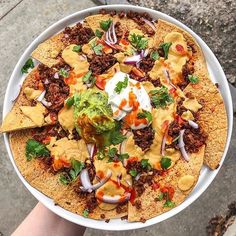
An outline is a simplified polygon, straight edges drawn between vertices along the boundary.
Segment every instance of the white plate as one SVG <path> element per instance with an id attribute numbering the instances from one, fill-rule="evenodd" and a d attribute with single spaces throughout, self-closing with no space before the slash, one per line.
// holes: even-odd
<path id="1" fill-rule="evenodd" d="M 162 221 L 171 217 L 178 213 L 188 206 L 200 196 L 207 188 L 213 180 L 220 169 L 227 152 L 229 145 L 232 131 L 233 119 L 232 99 L 230 93 L 229 87 L 224 73 L 218 61 L 211 50 L 202 39 L 186 26 L 173 18 L 160 12 L 141 7 L 139 7 L 128 5 L 108 5 L 110 6 L 105 6 L 90 8 L 73 14 L 64 18 L 51 26 L 36 38 L 25 51 L 18 62 L 11 76 L 6 92 L 3 109 L 3 116 L 5 116 L 12 106 L 11 100 L 14 98 L 14 94 L 19 89 L 19 84 L 22 80 L 22 76 L 20 70 L 24 63 L 29 58 L 31 53 L 37 46 L 41 42 L 42 42 L 67 26 L 82 20 L 87 16 L 98 12 L 102 8 L 114 10 L 123 10 L 127 11 L 131 10 L 139 12 L 147 11 L 154 19 L 160 18 L 175 24 L 187 31 L 196 39 L 202 48 L 205 56 L 212 81 L 219 83 L 219 88 L 224 100 L 227 112 L 228 122 L 228 134 L 225 149 L 220 167 L 216 170 L 212 171 L 205 167 L 202 168 L 199 180 L 193 191 L 183 203 L 169 211 L 163 214 L 146 221 L 145 223 L 138 222 L 134 223 L 129 223 L 118 219 L 112 220 L 108 223 L 87 218 L 85 218 L 70 212 L 58 206 L 55 206 L 52 200 L 29 185 L 20 173 L 14 161 L 9 144 L 8 134 L 4 134 L 5 145 L 12 163 L 19 177 L 27 188 L 38 200 L 55 213 L 64 218 L 70 221 L 84 226 L 98 229 L 120 231 L 140 228 L 152 225 Z"/>

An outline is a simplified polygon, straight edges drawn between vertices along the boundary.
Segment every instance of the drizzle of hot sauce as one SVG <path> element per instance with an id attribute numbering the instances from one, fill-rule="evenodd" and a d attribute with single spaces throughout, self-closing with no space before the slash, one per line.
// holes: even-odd
<path id="1" fill-rule="evenodd" d="M 45 144 L 49 144 L 51 139 L 51 138 L 52 137 L 48 136 L 41 142 Z"/>
<path id="2" fill-rule="evenodd" d="M 122 38 L 120 41 L 121 44 L 125 45 L 129 45 L 129 43 L 126 39 Z"/>
<path id="3" fill-rule="evenodd" d="M 162 125 L 161 130 L 164 134 L 165 132 L 166 131 L 169 124 L 169 120 L 165 120 Z"/>
<path id="4" fill-rule="evenodd" d="M 122 110 L 127 104 L 127 100 L 124 98 L 123 98 L 119 106 L 119 109 Z"/>
<path id="5" fill-rule="evenodd" d="M 132 162 L 138 161 L 138 157 L 130 157 L 127 159 L 127 162 L 133 163 Z"/>
<path id="6" fill-rule="evenodd" d="M 106 178 L 105 177 L 105 175 L 103 171 L 99 170 L 98 170 L 96 174 L 100 179 Z"/>
<path id="7" fill-rule="evenodd" d="M 53 157 L 52 155 L 53 161 L 53 165 L 52 165 L 54 170 L 56 171 L 64 167 L 69 168 L 71 166 L 70 163 L 69 163 L 62 158 L 64 157 L 60 157 L 60 159 L 55 159 L 54 155 Z"/>
<path id="8" fill-rule="evenodd" d="M 114 162 L 113 166 L 116 168 L 118 167 L 119 169 L 120 165 L 119 162 Z"/>
<path id="9" fill-rule="evenodd" d="M 178 95 L 175 88 L 171 88 L 169 91 L 169 93 L 173 95 L 175 97 L 179 96 Z"/>
<path id="10" fill-rule="evenodd" d="M 104 197 L 104 192 L 100 190 L 101 191 L 96 192 L 96 197 L 100 200 L 102 201 L 103 195 Z"/>

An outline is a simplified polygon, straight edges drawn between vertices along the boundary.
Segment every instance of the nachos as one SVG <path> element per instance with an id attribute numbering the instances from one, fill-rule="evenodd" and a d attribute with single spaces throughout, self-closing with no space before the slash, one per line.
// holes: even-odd
<path id="1" fill-rule="evenodd" d="M 33 61 L 28 61 L 22 70 L 27 76 L 12 109 L 4 119 L 1 128 L 1 132 L 10 132 L 11 149 L 16 163 L 21 173 L 31 185 L 55 201 L 55 203 L 70 211 L 89 218 L 104 220 L 119 218 L 142 222 L 170 210 L 182 203 L 196 185 L 203 163 L 213 170 L 219 166 L 227 135 L 227 119 L 224 103 L 217 86 L 211 82 L 204 57 L 200 47 L 191 35 L 182 29 L 163 20 L 152 19 L 147 13 L 127 12 L 109 12 L 102 10 L 99 14 L 86 17 L 84 21 L 66 28 L 61 32 L 42 43 L 33 51 L 32 57 L 40 63 L 30 71 Z"/>

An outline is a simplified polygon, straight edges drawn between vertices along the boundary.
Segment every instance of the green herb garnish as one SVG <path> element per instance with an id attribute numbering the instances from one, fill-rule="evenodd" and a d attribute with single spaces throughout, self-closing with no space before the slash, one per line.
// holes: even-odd
<path id="1" fill-rule="evenodd" d="M 84 167 L 84 163 L 81 162 L 74 159 L 72 159 L 71 162 L 71 168 L 69 172 L 70 173 L 65 173 L 60 175 L 59 180 L 62 184 L 66 185 L 75 180 L 76 180 L 79 174 L 82 170 Z"/>
<path id="2" fill-rule="evenodd" d="M 158 52 L 156 51 L 152 51 L 150 55 L 151 59 L 153 59 L 155 61 L 159 59 L 160 57 Z"/>
<path id="3" fill-rule="evenodd" d="M 154 199 L 157 201 L 162 201 L 164 197 L 164 194 L 162 192 L 158 195 L 159 196 Z"/>
<path id="4" fill-rule="evenodd" d="M 163 206 L 163 207 L 167 207 L 172 208 L 175 206 L 175 203 L 169 200 L 166 200 L 166 201 Z"/>
<path id="5" fill-rule="evenodd" d="M 147 159 L 142 159 L 141 161 L 141 165 L 143 169 L 147 169 L 150 170 L 152 168 L 150 162 L 149 164 L 149 160 Z"/>
<path id="6" fill-rule="evenodd" d="M 166 169 L 170 167 L 171 165 L 171 159 L 165 156 L 161 158 L 161 162 L 159 163 L 161 163 L 161 167 L 164 169 Z"/>
<path id="7" fill-rule="evenodd" d="M 129 172 L 129 173 L 132 177 L 136 177 L 138 173 L 137 170 L 133 169 L 132 168 Z"/>
<path id="8" fill-rule="evenodd" d="M 70 108 L 74 103 L 74 96 L 71 97 L 70 97 L 66 100 L 66 104 L 67 108 Z"/>
<path id="9" fill-rule="evenodd" d="M 147 48 L 148 44 L 148 39 L 141 35 L 137 35 L 134 33 L 135 34 L 131 34 L 130 37 L 131 44 L 136 48 L 139 49 L 143 49 Z"/>
<path id="10" fill-rule="evenodd" d="M 105 21 L 101 21 L 100 23 L 100 27 L 105 31 L 107 31 L 109 28 L 112 22 L 112 21 L 113 20 L 109 19 Z"/>
<path id="11" fill-rule="evenodd" d="M 69 72 L 63 68 L 61 68 L 58 72 L 58 74 L 65 78 L 68 78 L 69 76 Z"/>
<path id="12" fill-rule="evenodd" d="M 196 84 L 199 83 L 199 78 L 197 76 L 193 75 L 188 75 L 188 79 L 192 84 Z"/>
<path id="13" fill-rule="evenodd" d="M 108 162 L 110 162 L 114 161 L 115 156 L 117 159 L 117 161 L 121 161 L 121 162 L 125 159 L 129 158 L 129 155 L 127 153 L 121 154 L 119 154 L 117 148 L 114 147 L 112 148 L 109 147 L 108 151 L 108 155 L 109 159 Z"/>
<path id="14" fill-rule="evenodd" d="M 160 48 L 162 48 L 164 52 L 164 58 L 167 59 L 168 59 L 168 57 L 169 49 L 172 44 L 171 42 L 169 43 L 162 43 L 160 46 Z"/>
<path id="15" fill-rule="evenodd" d="M 120 94 L 122 90 L 123 89 L 127 87 L 128 85 L 128 78 L 126 75 L 124 81 L 120 81 L 116 84 L 115 91 L 116 93 Z"/>
<path id="16" fill-rule="evenodd" d="M 45 145 L 35 140 L 31 139 L 29 139 L 26 144 L 26 156 L 28 162 L 34 158 L 41 157 L 46 157 L 50 156 L 50 152 L 46 147 Z"/>
<path id="17" fill-rule="evenodd" d="M 87 72 L 82 78 L 82 81 L 85 83 L 89 82 L 90 78 L 92 74 L 92 71 Z"/>
<path id="18" fill-rule="evenodd" d="M 93 47 L 93 51 L 94 51 L 96 55 L 102 55 L 103 44 L 102 46 L 102 44 L 99 44 Z"/>
<path id="19" fill-rule="evenodd" d="M 110 138 L 111 144 L 116 145 L 122 143 L 126 138 L 126 136 L 120 133 L 122 132 L 119 131 L 112 131 L 110 135 Z"/>
<path id="20" fill-rule="evenodd" d="M 98 38 L 102 38 L 103 32 L 99 31 L 101 30 L 96 29 L 95 34 Z"/>
<path id="21" fill-rule="evenodd" d="M 83 216 L 87 218 L 89 214 L 89 210 L 87 209 L 85 209 L 82 214 Z"/>
<path id="22" fill-rule="evenodd" d="M 23 67 L 21 69 L 22 75 L 24 73 L 28 73 L 28 71 L 31 67 L 33 69 L 34 68 L 34 64 L 32 59 L 30 57 L 25 63 Z"/>
<path id="23" fill-rule="evenodd" d="M 76 52 L 80 52 L 82 47 L 80 46 L 82 45 L 77 45 L 73 47 L 72 51 Z"/>
<path id="24" fill-rule="evenodd" d="M 147 118 L 147 119 L 149 123 L 152 122 L 152 116 L 151 112 L 145 111 L 141 112 L 140 111 L 137 115 L 138 120 L 139 119 L 143 119 Z"/>
<path id="25" fill-rule="evenodd" d="M 152 90 L 150 91 L 151 99 L 152 102 L 156 109 L 157 108 L 161 107 L 163 108 L 170 104 L 174 102 L 174 100 L 172 96 L 168 93 L 168 89 L 164 86 L 163 85 L 160 89 L 156 90 Z"/>

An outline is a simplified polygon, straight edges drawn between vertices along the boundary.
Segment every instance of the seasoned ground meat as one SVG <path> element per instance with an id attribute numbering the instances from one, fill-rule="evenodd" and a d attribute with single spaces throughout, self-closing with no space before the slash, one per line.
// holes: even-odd
<path id="1" fill-rule="evenodd" d="M 144 24 L 144 21 L 141 19 L 144 18 L 150 21 L 152 21 L 153 20 L 151 16 L 147 13 L 146 12 L 140 13 L 132 11 L 128 11 L 130 12 L 127 12 L 126 16 L 128 17 L 126 18 L 129 18 L 133 20 L 138 24 L 140 25 Z"/>
<path id="2" fill-rule="evenodd" d="M 156 87 L 161 87 L 162 85 L 160 81 L 160 78 L 158 78 L 155 80 L 151 79 L 150 82 Z"/>
<path id="3" fill-rule="evenodd" d="M 98 202 L 95 196 L 95 192 L 93 192 L 86 195 L 86 209 L 88 209 L 90 213 L 93 212 L 94 209 L 98 206 Z"/>
<path id="4" fill-rule="evenodd" d="M 113 55 L 109 54 L 105 54 L 100 56 L 96 55 L 92 55 L 94 56 L 89 60 L 90 65 L 90 69 L 93 73 L 95 75 L 99 75 L 103 73 L 117 62 L 117 60 Z"/>
<path id="5" fill-rule="evenodd" d="M 117 207 L 116 208 L 116 212 L 119 214 L 123 213 L 127 211 L 126 202 L 122 202 L 124 203 L 119 203 Z"/>
<path id="6" fill-rule="evenodd" d="M 121 39 L 123 35 L 123 31 L 121 25 L 121 23 L 120 22 L 116 22 L 115 27 L 115 32 L 118 40 L 120 40 Z"/>
<path id="7" fill-rule="evenodd" d="M 143 151 L 147 151 L 150 147 L 153 142 L 153 141 L 155 134 L 154 130 L 153 130 L 152 126 L 148 126 L 148 127 L 141 129 L 137 130 L 133 130 L 134 140 L 136 145 L 140 147 Z"/>
<path id="8" fill-rule="evenodd" d="M 194 73 L 194 62 L 190 60 L 191 61 L 186 62 L 186 63 L 182 68 L 182 80 L 181 82 L 177 84 L 180 88 L 182 90 L 188 85 L 190 81 L 189 82 L 188 75 L 190 75 Z"/>
<path id="9" fill-rule="evenodd" d="M 68 70 L 68 66 L 66 65 L 60 64 L 54 68 L 49 68 L 41 64 L 40 64 L 38 68 L 39 72 L 39 77 L 42 82 L 43 82 L 46 92 L 45 97 L 46 101 L 50 103 L 51 105 L 47 107 L 50 112 L 56 112 L 56 113 L 63 107 L 65 99 L 68 97 L 69 93 L 69 86 L 65 84 L 65 83 L 62 76 L 59 76 L 59 78 L 54 78 L 54 76 L 58 69 L 61 68 Z"/>
<path id="10" fill-rule="evenodd" d="M 177 103 L 176 112 L 180 117 L 184 112 L 188 111 L 187 110 L 183 105 L 183 103 L 184 99 L 178 99 Z"/>
<path id="11" fill-rule="evenodd" d="M 205 143 L 206 145 L 207 134 L 200 129 L 186 128 L 184 134 L 184 138 L 185 148 L 187 152 L 191 153 L 195 153 L 199 151 L 200 147 L 202 147 Z"/>
<path id="12" fill-rule="evenodd" d="M 189 122 L 185 122 L 181 124 L 180 125 L 177 121 L 173 121 L 170 125 L 168 131 L 168 135 L 169 135 L 174 139 L 176 139 L 179 135 L 179 133 L 181 129 L 185 129 L 184 135 L 183 137 L 185 145 L 185 148 L 188 153 L 195 153 L 199 151 L 200 147 L 201 147 L 206 144 L 207 135 L 201 128 L 201 127 L 197 129 L 192 128 L 188 123 Z M 169 145 L 166 145 L 166 148 L 173 148 L 178 149 L 178 142 L 176 141 Z"/>
<path id="13" fill-rule="evenodd" d="M 157 50 L 160 57 L 164 57 L 165 55 L 164 51 L 162 47 L 159 47 Z"/>
<path id="14" fill-rule="evenodd" d="M 142 207 L 142 204 L 140 200 L 136 200 L 134 203 L 134 205 L 139 211 Z"/>
<path id="15" fill-rule="evenodd" d="M 66 45 L 73 44 L 82 45 L 88 43 L 93 36 L 94 38 L 94 34 L 91 28 L 85 27 L 83 27 L 81 23 L 77 23 L 75 26 L 71 27 L 66 27 L 63 32 L 64 34 L 62 40 Z"/>
<path id="16" fill-rule="evenodd" d="M 144 58 L 140 61 L 139 68 L 146 73 L 148 72 L 152 69 L 155 62 L 152 58 L 151 59 L 149 54 L 148 56 Z"/>

